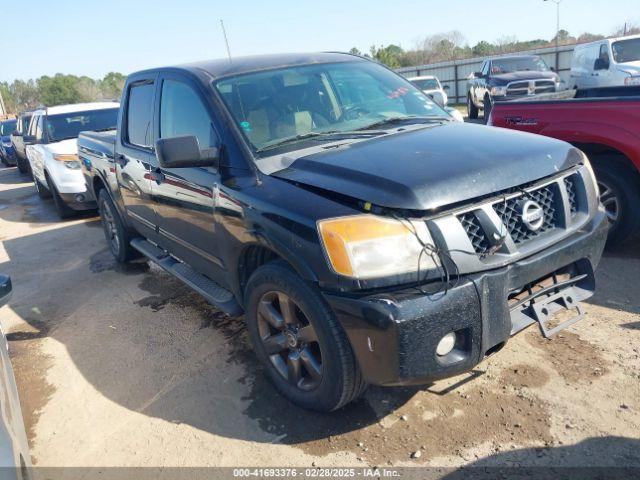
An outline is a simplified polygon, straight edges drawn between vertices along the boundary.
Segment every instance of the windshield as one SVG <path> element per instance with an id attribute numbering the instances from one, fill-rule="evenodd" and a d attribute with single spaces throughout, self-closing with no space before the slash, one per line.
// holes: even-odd
<path id="1" fill-rule="evenodd" d="M 524 71 L 539 71 L 544 72 L 549 71 L 549 68 L 545 62 L 539 57 L 520 57 L 516 58 L 508 58 L 492 60 L 491 65 L 491 74 L 503 74 Z"/>
<path id="2" fill-rule="evenodd" d="M 9 120 L 11 121 L 7 121 L 0 123 L 0 136 L 8 136 L 16 130 L 17 121 L 15 120 Z"/>
<path id="3" fill-rule="evenodd" d="M 47 116 L 45 128 L 50 141 L 54 142 L 78 137 L 79 133 L 83 131 L 96 131 L 116 128 L 118 112 L 118 108 L 110 108 L 91 111 L 73 112 L 65 114 L 51 115 Z"/>
<path id="4" fill-rule="evenodd" d="M 640 38 L 635 38 L 634 39 L 624 40 L 615 42 L 612 44 L 613 56 L 616 63 L 623 63 L 636 61 L 640 61 Z"/>
<path id="5" fill-rule="evenodd" d="M 354 62 L 309 65 L 278 69 L 236 76 L 218 81 L 216 87 L 238 125 L 254 150 L 259 151 L 282 144 L 281 150 L 290 151 L 301 147 L 286 142 L 301 136 L 300 141 L 314 137 L 314 141 L 330 140 L 329 132 L 337 134 L 357 133 L 375 124 L 379 128 L 381 122 L 387 119 L 395 121 L 406 119 L 410 122 L 411 117 L 429 117 L 450 119 L 449 115 L 426 96 L 400 76 L 375 63 L 358 61 Z"/>
<path id="6" fill-rule="evenodd" d="M 436 79 L 416 79 L 411 81 L 416 87 L 422 90 L 433 90 L 440 89 L 440 85 Z"/>

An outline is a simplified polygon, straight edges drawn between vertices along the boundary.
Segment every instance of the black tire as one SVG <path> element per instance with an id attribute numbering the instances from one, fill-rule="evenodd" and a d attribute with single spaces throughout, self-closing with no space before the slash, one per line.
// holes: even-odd
<path id="1" fill-rule="evenodd" d="M 607 211 L 607 215 L 611 223 L 607 241 L 607 247 L 614 247 L 629 239 L 640 227 L 640 187 L 637 173 L 624 166 L 615 163 L 615 159 L 596 158 L 593 165 L 600 189 L 601 199 Z"/>
<path id="2" fill-rule="evenodd" d="M 106 190 L 104 188 L 100 190 L 98 197 L 98 207 L 105 236 L 111 252 L 118 262 L 123 263 L 139 258 L 142 255 L 130 245 L 130 241 L 135 237 L 132 233 L 124 224 L 119 214 L 117 209 Z"/>
<path id="3" fill-rule="evenodd" d="M 27 159 L 23 159 L 19 156 L 17 156 L 17 167 L 20 173 L 27 175 L 28 175 L 30 171 Z"/>
<path id="4" fill-rule="evenodd" d="M 75 215 L 76 215 L 76 211 L 69 207 L 64 201 L 61 197 L 55 186 L 55 185 L 48 175 L 46 178 L 49 189 L 51 193 L 56 211 L 60 219 L 67 219 Z"/>
<path id="5" fill-rule="evenodd" d="M 51 193 L 38 179 L 34 177 L 34 183 L 38 197 L 42 199 L 46 199 L 51 198 L 52 194 Z"/>
<path id="6" fill-rule="evenodd" d="M 303 408 L 323 412 L 334 411 L 356 399 L 365 392 L 366 386 L 346 335 L 332 311 L 315 287 L 305 282 L 282 261 L 273 261 L 257 269 L 249 279 L 246 289 L 246 319 L 250 338 L 256 353 L 278 391 L 291 401 Z M 277 336 L 285 335 L 285 339 L 290 338 L 291 332 L 286 330 L 291 323 L 286 320 L 288 315 L 281 312 L 280 307 L 269 303 L 272 294 L 280 302 L 281 295 L 292 302 L 294 315 L 303 322 L 294 335 L 300 334 L 300 343 L 287 340 L 282 351 L 274 354 L 267 352 L 267 345 L 275 345 L 270 340 Z M 273 329 L 273 333 L 264 333 L 265 322 L 270 329 L 273 324 L 264 316 L 264 304 L 270 305 L 276 313 L 280 312 L 282 322 L 285 326 L 285 330 Z M 305 361 L 305 351 L 312 350 L 321 361 L 314 378 Z M 288 360 L 280 360 L 290 374 L 290 358 L 296 358 L 297 351 L 299 381 L 295 373 L 286 379 L 278 359 L 285 355 Z M 302 338 L 305 328 L 310 326 L 314 334 L 309 341 Z"/>
<path id="7" fill-rule="evenodd" d="M 477 119 L 479 115 L 479 109 L 475 105 L 471 98 L 471 94 L 468 94 L 467 101 L 467 105 L 468 117 L 471 119 Z"/>
<path id="8" fill-rule="evenodd" d="M 493 104 L 491 99 L 489 95 L 485 95 L 485 96 L 483 100 L 483 114 L 484 124 L 488 124 L 489 118 L 492 110 Z"/>

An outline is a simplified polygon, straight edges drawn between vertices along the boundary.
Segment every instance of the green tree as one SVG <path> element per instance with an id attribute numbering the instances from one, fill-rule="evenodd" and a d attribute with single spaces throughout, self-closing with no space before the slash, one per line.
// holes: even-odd
<path id="1" fill-rule="evenodd" d="M 108 72 L 105 76 L 100 82 L 100 90 L 102 95 L 102 99 L 109 99 L 116 100 L 120 99 L 124 85 L 126 80 L 126 76 L 120 73 L 116 72 Z"/>
<path id="2" fill-rule="evenodd" d="M 361 56 L 362 55 L 361 51 L 357 48 L 356 47 L 352 47 L 349 51 L 350 54 Z"/>
<path id="3" fill-rule="evenodd" d="M 71 75 L 64 75 L 59 73 L 52 77 L 46 76 L 40 77 L 37 81 L 38 96 L 41 102 L 47 106 L 53 106 L 63 104 L 69 104 L 78 103 L 91 100 L 82 95 L 78 87 L 79 80 L 78 77 Z"/>

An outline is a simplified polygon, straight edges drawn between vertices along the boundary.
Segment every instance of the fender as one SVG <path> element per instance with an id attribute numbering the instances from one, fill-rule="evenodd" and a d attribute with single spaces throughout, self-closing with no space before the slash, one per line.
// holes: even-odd
<path id="1" fill-rule="evenodd" d="M 562 122 L 545 126 L 539 133 L 544 135 L 571 143 L 590 144 L 598 144 L 610 147 L 619 151 L 629 158 L 636 168 L 640 171 L 640 137 L 636 134 L 624 128 L 600 123 L 590 122 Z"/>

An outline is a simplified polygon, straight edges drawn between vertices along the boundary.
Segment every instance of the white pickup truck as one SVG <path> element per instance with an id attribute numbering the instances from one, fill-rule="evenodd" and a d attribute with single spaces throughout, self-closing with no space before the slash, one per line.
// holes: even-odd
<path id="1" fill-rule="evenodd" d="M 76 211 L 93 209 L 97 207 L 95 199 L 87 190 L 77 154 L 77 137 L 81 131 L 102 131 L 116 128 L 119 104 L 114 102 L 98 102 L 51 107 L 35 111 L 32 116 L 28 131 L 24 138 L 27 144 L 26 153 L 30 165 L 38 195 L 42 198 L 52 197 L 58 214 L 62 218 L 67 218 Z"/>

